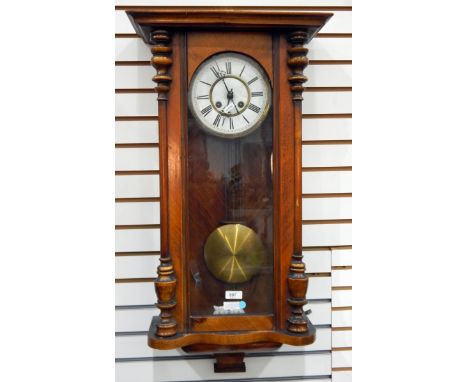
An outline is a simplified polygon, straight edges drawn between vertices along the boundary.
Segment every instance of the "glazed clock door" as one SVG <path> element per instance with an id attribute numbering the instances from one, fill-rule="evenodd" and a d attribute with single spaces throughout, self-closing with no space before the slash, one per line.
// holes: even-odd
<path id="1" fill-rule="evenodd" d="M 254 57 L 234 50 L 236 46 L 224 46 L 215 52 L 207 51 L 205 56 L 191 62 L 190 43 L 189 39 L 187 59 L 189 66 L 195 67 L 193 73 L 188 75 L 187 114 L 186 229 L 187 234 L 186 253 L 189 318 L 191 331 L 199 331 L 272 329 L 274 308 L 273 197 L 273 122 L 272 81 L 261 63 Z"/>

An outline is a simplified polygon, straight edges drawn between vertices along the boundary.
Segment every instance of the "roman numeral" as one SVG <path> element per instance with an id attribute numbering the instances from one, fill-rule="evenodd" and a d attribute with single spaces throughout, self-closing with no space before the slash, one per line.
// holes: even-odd
<path id="1" fill-rule="evenodd" d="M 249 109 L 257 113 L 259 113 L 261 109 L 261 108 L 255 105 L 251 104 L 249 104 L 248 109 Z"/>
<path id="2" fill-rule="evenodd" d="M 209 95 L 199 95 L 201 96 L 197 96 L 197 99 L 201 100 L 204 99 L 209 99 Z"/>
<path id="3" fill-rule="evenodd" d="M 249 81 L 248 80 L 248 85 L 249 85 L 256 81 L 257 79 L 258 81 L 258 77 L 256 76 L 253 78 Z"/>
<path id="4" fill-rule="evenodd" d="M 263 96 L 263 92 L 252 92 L 251 95 L 253 97 L 259 97 Z"/>
<path id="5" fill-rule="evenodd" d="M 229 126 L 230 130 L 234 130 L 234 123 L 232 118 L 229 118 Z"/>
<path id="6" fill-rule="evenodd" d="M 242 116 L 247 123 L 250 123 L 247 118 L 243 115 Z"/>
<path id="7" fill-rule="evenodd" d="M 226 67 L 226 72 L 227 74 L 231 74 L 231 68 L 232 70 L 231 66 L 231 62 L 227 62 L 225 63 Z"/>
<path id="8" fill-rule="evenodd" d="M 219 124 L 221 119 L 221 115 L 219 114 L 218 113 L 213 123 L 214 126 L 219 127 Z"/>
<path id="9" fill-rule="evenodd" d="M 204 81 L 200 80 L 200 82 L 211 87 L 213 85 Z"/>
<path id="10" fill-rule="evenodd" d="M 212 66 L 211 65 L 210 69 L 215 76 L 216 78 L 220 78 L 221 76 L 219 72 Z"/>
<path id="11" fill-rule="evenodd" d="M 244 65 L 239 75 L 239 77 L 241 77 L 243 72 L 245 68 L 245 65 Z"/>
<path id="12" fill-rule="evenodd" d="M 205 117 L 212 111 L 212 106 L 210 105 L 201 110 L 202 115 Z"/>

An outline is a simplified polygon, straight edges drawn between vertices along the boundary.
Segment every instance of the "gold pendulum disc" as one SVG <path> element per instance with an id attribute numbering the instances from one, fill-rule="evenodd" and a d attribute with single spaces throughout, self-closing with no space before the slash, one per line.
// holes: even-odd
<path id="1" fill-rule="evenodd" d="M 259 272 L 260 268 L 265 262 L 266 254 L 263 244 L 257 235 L 252 229 L 241 224 L 227 224 L 217 228 L 209 235 L 204 248 L 204 257 L 206 265 L 215 278 L 226 283 L 241 283 L 250 280 L 255 274 Z"/>

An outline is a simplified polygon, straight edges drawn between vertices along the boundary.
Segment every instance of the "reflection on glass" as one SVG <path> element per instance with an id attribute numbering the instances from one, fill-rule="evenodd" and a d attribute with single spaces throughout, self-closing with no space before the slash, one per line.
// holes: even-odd
<path id="1" fill-rule="evenodd" d="M 191 276 L 188 280 L 190 315 L 206 315 L 229 313 L 234 314 L 267 314 L 273 312 L 273 196 L 271 163 L 273 130 L 271 111 L 262 125 L 248 135 L 240 138 L 230 139 L 214 136 L 199 128 L 192 114 L 188 113 L 187 201 L 188 265 Z M 242 299 L 225 300 L 225 291 L 242 291 Z"/>

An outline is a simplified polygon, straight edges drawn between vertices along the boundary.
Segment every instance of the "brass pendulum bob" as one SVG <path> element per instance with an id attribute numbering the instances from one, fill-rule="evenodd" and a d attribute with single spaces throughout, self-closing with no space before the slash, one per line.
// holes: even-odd
<path id="1" fill-rule="evenodd" d="M 226 283 L 242 283 L 250 280 L 254 275 L 258 273 L 266 258 L 266 253 L 263 245 L 260 239 L 252 229 L 242 224 L 227 224 L 217 228 L 209 235 L 204 248 L 204 257 L 206 265 L 215 278 Z"/>

